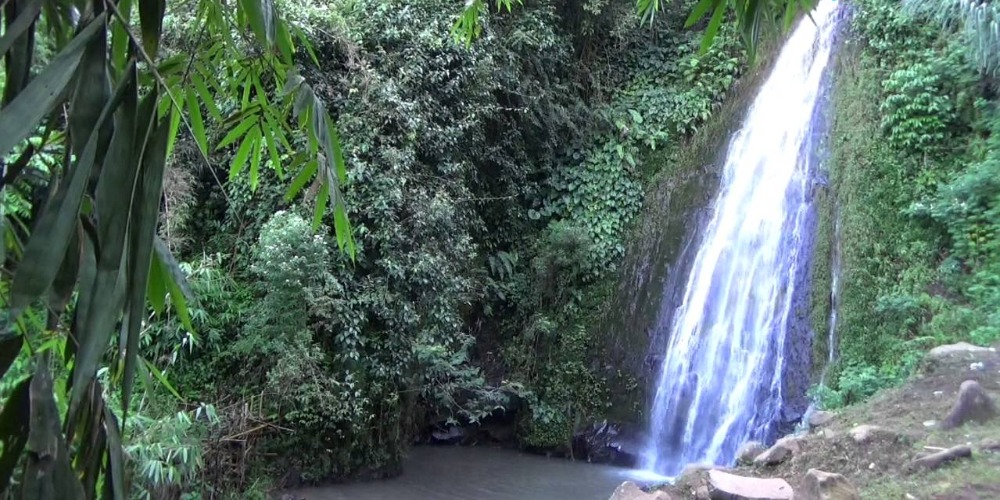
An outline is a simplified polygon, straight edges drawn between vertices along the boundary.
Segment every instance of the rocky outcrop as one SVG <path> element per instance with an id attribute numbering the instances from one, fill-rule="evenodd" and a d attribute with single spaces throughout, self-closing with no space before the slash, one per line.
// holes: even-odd
<path id="1" fill-rule="evenodd" d="M 801 452 L 802 444 L 802 438 L 794 436 L 790 436 L 778 440 L 774 445 L 753 459 L 754 465 L 761 465 L 772 466 L 780 464 L 788 460 L 795 454 Z"/>
<path id="2" fill-rule="evenodd" d="M 825 426 L 832 422 L 836 414 L 826 411 L 815 411 L 810 415 L 808 419 L 808 423 L 811 428 L 817 428 Z"/>
<path id="3" fill-rule="evenodd" d="M 993 352 L 991 348 L 982 347 L 963 342 L 958 343 L 938 346 L 930 350 L 927 354 L 928 359 L 940 359 L 953 356 Z"/>
<path id="4" fill-rule="evenodd" d="M 952 462 L 959 459 L 972 457 L 972 449 L 968 446 L 963 445 L 954 447 L 916 458 L 909 466 L 911 471 L 930 470 L 936 469 L 947 463 Z"/>
<path id="5" fill-rule="evenodd" d="M 794 494 L 792 488 L 785 480 L 777 478 L 764 479 L 739 476 L 716 470 L 708 471 L 707 487 L 710 500 L 791 500 Z"/>
<path id="6" fill-rule="evenodd" d="M 752 463 L 756 457 L 765 452 L 768 448 L 761 443 L 756 441 L 750 441 L 743 444 L 737 454 L 737 463 L 743 465 L 748 465 Z"/>
<path id="7" fill-rule="evenodd" d="M 622 424 L 603 421 L 592 425 L 573 436 L 573 457 L 582 458 L 594 463 L 603 463 L 626 467 L 634 467 L 638 465 L 639 454 L 641 450 L 641 438 L 636 430 Z"/>
<path id="8" fill-rule="evenodd" d="M 810 469 L 806 474 L 800 491 L 796 495 L 796 500 L 861 500 L 860 494 L 855 486 L 848 481 L 846 477 L 840 474 L 826 472 L 816 469 Z"/>
<path id="9" fill-rule="evenodd" d="M 977 381 L 967 380 L 961 384 L 958 397 L 947 416 L 941 423 L 941 429 L 952 429 L 973 421 L 983 423 L 997 416 L 998 411 L 995 403 L 983 389 Z"/>
<path id="10" fill-rule="evenodd" d="M 609 500 L 671 500 L 670 495 L 663 491 L 645 492 L 639 486 L 632 482 L 626 481 L 617 488 L 612 495 Z"/>

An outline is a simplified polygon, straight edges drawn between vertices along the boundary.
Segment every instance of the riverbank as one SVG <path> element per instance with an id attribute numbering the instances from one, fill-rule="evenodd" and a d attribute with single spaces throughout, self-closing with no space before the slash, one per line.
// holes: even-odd
<path id="1" fill-rule="evenodd" d="M 868 500 L 962 500 L 1000 498 L 1000 415 L 996 411 L 1000 397 L 1000 344 L 988 349 L 957 346 L 938 347 L 927 355 L 916 374 L 899 386 L 881 391 L 866 402 L 831 412 L 819 412 L 811 416 L 808 432 L 784 438 L 766 451 L 746 454 L 741 465 L 730 469 L 690 468 L 674 485 L 661 488 L 673 499 L 732 498 L 792 498 L 814 498 L 807 492 L 819 483 L 820 471 L 843 477 L 824 480 L 824 484 L 842 486 L 836 496 L 823 497 L 837 500 L 857 498 Z M 787 481 L 788 491 L 767 496 L 722 496 L 717 487 L 755 489 L 770 487 L 760 479 Z M 976 406 L 985 400 L 974 398 L 978 387 L 989 401 L 993 412 Z M 720 484 L 731 478 L 722 474 L 733 474 L 736 486 Z M 637 500 L 639 496 L 622 497 Z"/>

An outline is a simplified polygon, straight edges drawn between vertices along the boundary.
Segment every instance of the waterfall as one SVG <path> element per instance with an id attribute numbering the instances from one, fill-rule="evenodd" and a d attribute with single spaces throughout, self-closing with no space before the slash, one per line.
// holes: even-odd
<path id="1" fill-rule="evenodd" d="M 802 19 L 786 43 L 738 131 L 729 143 L 721 188 L 687 280 L 682 303 L 673 318 L 653 402 L 649 442 L 643 458 L 645 469 L 675 477 L 687 463 L 732 464 L 739 447 L 748 440 L 765 440 L 774 435 L 784 401 L 782 376 L 789 330 L 799 275 L 809 264 L 804 242 L 810 237 L 809 226 L 811 175 L 816 163 L 811 132 L 834 39 L 838 7 L 836 0 L 821 0 L 808 18 Z"/>

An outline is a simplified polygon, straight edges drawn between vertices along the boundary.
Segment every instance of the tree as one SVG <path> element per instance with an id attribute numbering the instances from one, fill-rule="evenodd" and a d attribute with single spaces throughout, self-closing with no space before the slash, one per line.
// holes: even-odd
<path id="1" fill-rule="evenodd" d="M 127 492 L 118 414 L 113 410 L 111 389 L 118 389 L 125 419 L 136 375 L 162 379 L 154 366 L 138 357 L 139 334 L 150 307 L 160 313 L 170 304 L 190 330 L 184 277 L 164 244 L 155 237 L 165 164 L 181 127 L 191 134 L 206 162 L 211 150 L 236 147 L 229 172 L 231 178 L 242 175 L 256 188 L 260 168 L 271 167 L 287 182 L 289 200 L 305 190 L 315 199 L 314 225 L 318 225 L 330 204 L 339 246 L 353 256 L 354 245 L 340 188 L 347 176 L 334 122 L 312 89 L 296 71 L 296 58 L 314 57 L 305 34 L 279 17 L 271 0 L 237 0 L 236 9 L 221 0 L 197 0 L 172 4 L 180 12 L 188 11 L 196 35 L 191 49 L 174 55 L 163 48 L 166 0 L 4 0 L 0 17 L 4 27 L 0 42 L 5 77 L 0 112 L 1 191 L 22 190 L 34 197 L 31 217 L 0 213 L 3 318 L 0 327 L 0 374 L 12 388 L 0 413 L 0 495 L 10 492 L 12 475 L 20 469 L 19 495 L 25 498 L 124 498 Z M 222 138 L 211 137 L 205 123 L 212 120 L 227 132 Z M 41 163 L 42 152 L 58 152 L 59 162 Z M 108 366 L 108 376 L 98 376 L 101 366 Z"/>

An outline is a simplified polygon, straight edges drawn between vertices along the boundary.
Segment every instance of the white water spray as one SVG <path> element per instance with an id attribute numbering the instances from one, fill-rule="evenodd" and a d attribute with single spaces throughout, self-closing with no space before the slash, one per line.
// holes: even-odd
<path id="1" fill-rule="evenodd" d="M 834 39 L 838 6 L 836 0 L 820 0 L 810 19 L 803 19 L 789 38 L 728 149 L 721 189 L 687 281 L 682 304 L 674 315 L 669 342 L 658 381 L 651 417 L 651 433 L 643 463 L 646 469 L 673 477 L 687 464 L 705 462 L 729 465 L 743 442 L 772 435 L 783 403 L 782 380 L 786 339 L 798 272 L 808 265 L 801 242 L 808 237 L 808 199 L 814 160 L 810 133 Z"/>

